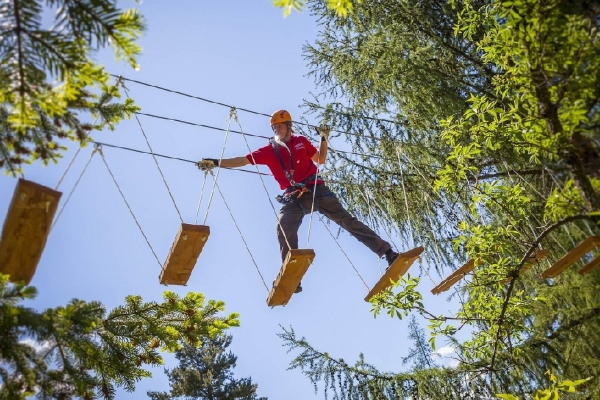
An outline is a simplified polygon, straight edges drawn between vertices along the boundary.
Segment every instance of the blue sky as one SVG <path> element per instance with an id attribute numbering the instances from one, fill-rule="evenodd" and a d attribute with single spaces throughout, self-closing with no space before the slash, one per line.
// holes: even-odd
<path id="1" fill-rule="evenodd" d="M 241 327 L 230 331 L 234 337 L 231 350 L 239 357 L 235 374 L 239 377 L 251 376 L 258 385 L 258 394 L 273 399 L 297 399 L 322 398 L 322 390 L 315 396 L 312 384 L 298 371 L 285 370 L 295 354 L 287 354 L 276 334 L 284 327 L 293 326 L 299 336 L 305 336 L 314 347 L 352 363 L 362 351 L 367 361 L 385 371 L 398 371 L 403 368 L 401 360 L 410 346 L 406 330 L 408 322 L 382 316 L 374 319 L 363 299 L 368 291 L 316 215 L 313 219 L 309 245 L 317 255 L 303 282 L 304 292 L 293 297 L 287 307 L 266 307 L 267 291 L 221 197 L 216 192 L 206 218 L 212 232 L 186 287 L 174 286 L 167 288 L 183 295 L 190 290 L 204 293 L 208 298 L 224 300 L 228 311 L 241 313 Z M 97 56 L 110 72 L 227 104 L 266 113 L 285 107 L 297 119 L 301 113 L 299 106 L 316 89 L 302 57 L 302 45 L 315 39 L 319 27 L 307 11 L 284 19 L 281 10 L 274 8 L 269 1 L 181 1 L 173 2 L 146 2 L 138 6 L 148 21 L 148 31 L 140 43 L 144 50 L 140 72 L 115 62 L 111 52 L 103 51 Z M 110 308 L 120 305 L 127 294 L 139 294 L 146 300 L 160 300 L 165 287 L 158 284 L 160 268 L 126 207 L 100 158 L 95 156 L 50 237 L 32 283 L 40 292 L 32 306 L 40 308 L 59 306 L 74 298 L 100 301 Z M 105 157 L 159 259 L 163 262 L 181 223 L 151 156 L 104 147 Z M 257 176 L 223 169 L 217 182 L 268 285 L 280 270 L 274 212 L 268 200 L 279 193 L 273 178 L 265 177 L 268 194 Z M 224 133 L 141 116 L 140 120 L 155 152 L 192 160 L 205 157 L 218 158 L 223 147 Z M 145 112 L 225 128 L 228 108 L 129 83 L 130 95 Z M 203 176 L 192 164 L 158 159 L 185 222 L 194 222 Z M 344 231 L 337 239 L 370 287 L 379 279 L 378 258 Z M 146 150 L 146 144 L 135 119 L 119 124 L 114 131 L 95 132 L 94 140 Z M 36 164 L 25 168 L 25 178 L 54 188 L 74 153 L 73 147 L 59 164 L 46 167 Z M 136 393 L 119 392 L 118 399 L 146 398 L 146 390 L 168 390 L 168 380 L 159 367 L 152 378 L 139 382 Z M 239 111 L 238 116 L 244 132 L 271 136 L 268 118 Z M 424 274 L 421 286 L 427 308 L 441 314 L 453 308 L 443 296 L 427 296 L 434 283 Z M 83 149 L 60 188 L 64 202 L 93 149 Z M 16 180 L 7 176 L 0 178 L 0 218 L 4 218 Z M 224 157 L 243 156 L 249 151 L 241 135 L 229 134 Z M 199 220 L 204 217 L 212 182 L 209 178 L 205 190 Z M 300 230 L 300 247 L 307 247 L 308 216 Z M 247 138 L 252 149 L 265 145 L 265 139 Z M 400 251 L 407 251 L 410 246 L 392 238 Z M 341 137 L 333 142 L 334 148 L 345 148 Z M 173 357 L 166 356 L 167 368 L 175 366 Z M 409 272 L 419 274 L 418 261 Z M 126 8 L 136 6 L 135 2 L 122 2 Z M 337 235 L 337 227 L 329 227 Z"/>

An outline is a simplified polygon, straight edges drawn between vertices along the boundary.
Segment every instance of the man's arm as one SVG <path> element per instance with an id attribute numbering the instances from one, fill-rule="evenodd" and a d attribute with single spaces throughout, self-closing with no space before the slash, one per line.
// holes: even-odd
<path id="1" fill-rule="evenodd" d="M 319 164 L 324 164 L 326 159 L 327 153 L 327 140 L 325 137 L 321 137 L 321 139 L 318 152 L 313 155 L 312 158 L 313 161 Z"/>
<path id="2" fill-rule="evenodd" d="M 201 170 L 206 171 L 212 170 L 215 167 L 219 166 L 226 168 L 235 168 L 244 166 L 250 163 L 246 157 L 238 157 L 222 159 L 220 163 L 218 159 L 210 158 L 204 158 L 196 164 Z"/>
<path id="3" fill-rule="evenodd" d="M 322 125 L 316 129 L 320 137 L 320 141 L 319 148 L 318 152 L 313 155 L 312 158 L 313 161 L 319 164 L 324 164 L 326 159 L 327 153 L 328 148 L 327 147 L 328 139 L 331 129 L 332 128 L 328 126 Z"/>
<path id="4" fill-rule="evenodd" d="M 220 166 L 226 168 L 235 168 L 245 166 L 251 163 L 248 160 L 245 156 L 241 156 L 243 157 L 226 158 L 222 159 L 220 163 Z"/>

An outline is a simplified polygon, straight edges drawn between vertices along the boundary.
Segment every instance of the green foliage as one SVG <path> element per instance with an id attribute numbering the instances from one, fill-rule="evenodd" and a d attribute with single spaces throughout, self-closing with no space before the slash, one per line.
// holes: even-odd
<path id="1" fill-rule="evenodd" d="M 0 7 L 0 24 L 3 28 L 0 38 L 0 167 L 13 174 L 18 174 L 23 163 L 40 159 L 45 162 L 57 160 L 64 148 L 56 142 L 63 138 L 79 141 L 84 146 L 91 130 L 100 128 L 106 124 L 113 126 L 136 109 L 129 100 L 122 104 L 109 104 L 107 98 L 117 97 L 115 88 L 108 86 L 109 75 L 93 58 L 96 51 L 109 45 L 113 48 L 116 58 L 138 68 L 136 60 L 142 50 L 136 43 L 145 28 L 144 20 L 136 10 L 120 10 L 116 0 L 83 0 L 79 1 L 49 0 L 44 2 L 37 0 L 17 0 L 4 3 Z M 95 125 L 80 122 L 80 118 L 86 113 L 99 114 L 103 117 L 102 123 Z M 54 12 L 54 17 L 50 27 L 42 26 L 42 15 Z"/>
<path id="2" fill-rule="evenodd" d="M 588 381 L 591 378 L 577 380 L 575 381 L 567 380 L 559 382 L 555 375 L 547 371 L 547 376 L 548 374 L 552 383 L 550 388 L 546 389 L 539 389 L 535 391 L 532 396 L 532 400 L 558 400 L 560 397 L 560 392 L 571 393 L 576 393 L 576 387 Z M 518 397 L 508 394 L 497 394 L 496 397 L 507 400 L 519 400 Z"/>
<path id="3" fill-rule="evenodd" d="M 236 364 L 237 357 L 232 352 L 226 352 L 232 340 L 231 336 L 222 334 L 210 337 L 203 341 L 199 347 L 185 345 L 174 353 L 179 362 L 178 366 L 171 370 L 165 370 L 170 382 L 171 389 L 170 393 L 160 392 L 148 392 L 148 396 L 153 400 L 173 399 L 226 400 L 267 400 L 263 397 L 259 398 L 256 394 L 257 385 L 252 383 L 251 378 L 235 379 L 232 371 Z"/>
<path id="4" fill-rule="evenodd" d="M 380 313 L 383 308 L 390 317 L 396 316 L 400 319 L 408 315 L 409 311 L 418 308 L 423 309 L 422 296 L 416 289 L 419 282 L 419 278 L 411 278 L 409 273 L 406 277 L 403 276 L 396 282 L 391 281 L 392 285 L 374 296 L 369 300 L 373 307 L 371 311 L 376 318 Z M 394 295 L 393 290 L 398 287 L 401 289 Z"/>
<path id="5" fill-rule="evenodd" d="M 342 17 L 346 17 L 353 12 L 353 3 L 355 2 L 360 4 L 362 0 L 327 0 L 327 5 L 329 9 L 335 12 L 337 16 Z M 305 0 L 272 0 L 274 6 L 278 7 L 283 9 L 284 17 L 288 17 L 292 10 L 299 12 L 301 12 L 305 5 Z"/>
<path id="6" fill-rule="evenodd" d="M 0 275 L 0 377 L 3 383 L 0 387 L 0 399 L 24 399 L 36 393 L 40 398 L 99 398 L 112 399 L 118 386 L 132 392 L 141 378 L 152 376 L 143 366 L 157 366 L 164 362 L 159 350 L 172 352 L 181 349 L 182 343 L 195 347 L 201 346 L 204 341 L 217 336 L 230 327 L 239 325 L 238 315 L 234 313 L 224 316 L 219 315 L 224 311 L 224 302 L 211 300 L 207 302 L 201 293 L 189 293 L 183 298 L 171 292 L 165 292 L 163 302 L 143 302 L 140 296 L 127 296 L 125 304 L 107 312 L 100 302 L 90 302 L 74 299 L 68 305 L 49 309 L 39 312 L 19 304 L 25 299 L 32 299 L 36 293 L 35 289 L 18 284 L 9 284 L 7 275 Z"/>
<path id="7" fill-rule="evenodd" d="M 544 219 L 553 222 L 557 222 L 570 216 L 578 214 L 585 211 L 585 204 L 580 191 L 573 180 L 569 179 L 564 184 L 562 188 L 556 187 L 550 195 L 545 205 Z M 594 178 L 590 179 L 591 184 L 595 191 L 600 192 L 600 180 Z"/>
<path id="8" fill-rule="evenodd" d="M 124 118 L 128 118 L 140 108 L 130 99 L 125 99 L 124 103 L 110 102 L 115 98 L 121 97 L 117 86 L 108 86 L 100 96 L 82 90 L 77 100 L 69 103 L 68 110 L 62 115 L 51 118 L 43 112 L 39 112 L 39 124 L 20 131 L 14 131 L 8 119 L 9 114 L 6 108 L 0 108 L 0 168 L 4 168 L 6 173 L 19 174 L 23 163 L 30 163 L 39 159 L 45 164 L 58 161 L 66 147 L 60 143 L 65 139 L 76 141 L 82 146 L 86 146 L 92 139 L 90 135 L 92 130 L 99 130 L 105 127 L 111 130 Z M 78 116 L 82 113 L 90 113 L 97 123 L 82 122 Z"/>
<path id="9" fill-rule="evenodd" d="M 419 325 L 415 316 L 411 315 L 410 322 L 408 326 L 408 338 L 413 341 L 413 347 L 410 348 L 407 356 L 402 358 L 402 363 L 405 364 L 412 361 L 414 370 L 419 370 L 430 369 L 434 367 L 438 367 L 434 358 L 434 347 L 427 343 L 425 332 Z"/>
<path id="10" fill-rule="evenodd" d="M 362 354 L 353 366 L 342 359 L 337 359 L 312 347 L 304 338 L 298 338 L 292 328 L 288 329 L 283 328 L 283 332 L 277 335 L 284 341 L 284 345 L 291 351 L 300 351 L 290 364 L 290 369 L 300 369 L 314 385 L 316 392 L 318 383 L 323 383 L 324 395 L 325 399 L 412 399 L 416 400 L 433 399 L 470 400 L 489 398 L 491 394 L 485 381 L 482 377 L 481 373 L 435 366 L 429 368 L 417 369 L 407 373 L 393 373 L 380 371 L 374 366 L 366 362 Z"/>
<path id="11" fill-rule="evenodd" d="M 546 388 L 545 370 L 553 370 L 563 380 L 590 376 L 585 395 L 594 398 L 600 396 L 599 349 L 589 344 L 600 341 L 600 278 L 595 271 L 583 277 L 575 271 L 598 254 L 594 252 L 554 279 L 542 279 L 539 274 L 589 235 L 599 235 L 600 180 L 600 47 L 596 3 L 553 0 L 414 2 L 404 0 L 395 2 L 374 1 L 356 8 L 347 18 L 339 18 L 321 2 L 310 2 L 311 11 L 318 16 L 322 30 L 315 43 L 304 50 L 320 93 L 305 105 L 309 114 L 335 128 L 351 147 L 353 155 L 332 150 L 329 174 L 340 197 L 357 216 L 398 233 L 404 242 L 425 246 L 423 268 L 437 267 L 440 278 L 470 258 L 476 268 L 455 285 L 450 296 L 461 304 L 453 315 L 436 315 L 423 308 L 418 288 L 403 281 L 375 299 L 373 311 L 402 319 L 411 313 L 418 313 L 429 321 L 431 347 L 440 337 L 453 344 L 460 362 L 457 375 L 481 377 L 482 390 L 525 396 Z M 323 379 L 326 387 L 333 388 L 327 374 L 352 374 L 352 366 L 334 362 L 291 334 L 283 338 L 301 352 L 290 366 L 304 370 L 314 384 Z M 418 389 L 444 384 L 437 368 L 430 368 L 426 380 L 418 373 L 407 374 Z M 382 386 L 379 394 L 391 389 L 394 379 L 376 372 L 370 379 Z M 336 398 L 378 398 L 361 392 L 339 392 Z M 548 261 L 536 261 L 535 254 L 542 249 L 549 250 Z M 429 397 L 411 394 L 412 398 L 445 398 L 440 392 Z M 349 377 L 337 381 L 337 389 L 349 384 Z M 456 339 L 462 329 L 468 339 Z M 451 267 L 442 272 L 443 263 Z"/>

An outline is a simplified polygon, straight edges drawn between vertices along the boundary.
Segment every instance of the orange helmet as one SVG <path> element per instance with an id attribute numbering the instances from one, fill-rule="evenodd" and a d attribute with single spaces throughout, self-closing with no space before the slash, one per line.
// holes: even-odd
<path id="1" fill-rule="evenodd" d="M 272 115 L 270 121 L 271 125 L 284 122 L 292 122 L 292 120 L 291 116 L 289 112 L 285 110 L 276 110 Z"/>

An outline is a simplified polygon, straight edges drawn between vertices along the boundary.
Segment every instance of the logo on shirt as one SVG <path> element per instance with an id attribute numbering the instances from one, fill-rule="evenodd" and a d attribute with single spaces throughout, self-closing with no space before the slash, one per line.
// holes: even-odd
<path id="1" fill-rule="evenodd" d="M 303 143 L 298 143 L 293 147 L 297 150 L 300 150 L 305 148 Z"/>

